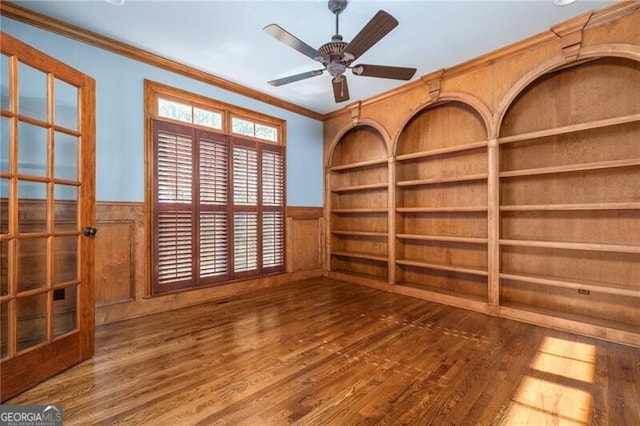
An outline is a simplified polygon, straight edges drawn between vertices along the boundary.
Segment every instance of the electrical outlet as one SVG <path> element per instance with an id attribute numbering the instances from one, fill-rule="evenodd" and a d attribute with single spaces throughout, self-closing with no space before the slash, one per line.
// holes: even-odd
<path id="1" fill-rule="evenodd" d="M 60 300 L 64 300 L 65 298 L 65 289 L 58 289 L 53 291 L 53 300 L 55 301 Z"/>
<path id="2" fill-rule="evenodd" d="M 586 289 L 578 289 L 578 294 L 585 295 L 590 295 L 590 291 Z"/>

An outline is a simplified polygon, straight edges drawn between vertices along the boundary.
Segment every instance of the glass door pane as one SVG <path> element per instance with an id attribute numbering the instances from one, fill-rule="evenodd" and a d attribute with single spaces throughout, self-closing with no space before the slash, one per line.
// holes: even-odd
<path id="1" fill-rule="evenodd" d="M 47 74 L 21 62 L 18 63 L 18 92 L 19 114 L 45 122 L 48 121 L 48 113 L 47 95 L 48 89 Z"/>
<path id="2" fill-rule="evenodd" d="M 2 53 L 0 56 L 0 108 L 7 110 L 9 109 L 9 92 L 10 72 L 10 58 Z"/>
<path id="3" fill-rule="evenodd" d="M 53 316 L 54 336 L 58 336 L 74 330 L 77 326 L 76 322 L 77 302 L 77 286 L 58 289 L 54 291 L 54 298 L 53 307 L 54 311 Z"/>
<path id="4" fill-rule="evenodd" d="M 17 299 L 16 303 L 17 309 L 17 352 L 23 351 L 44 342 L 47 340 L 47 305 L 46 301 L 47 293 L 42 293 L 36 295 Z"/>
<path id="5" fill-rule="evenodd" d="M 47 237 L 40 237 L 38 238 L 25 238 L 17 240 L 17 289 L 18 293 L 35 289 L 46 287 L 47 281 Z"/>
<path id="6" fill-rule="evenodd" d="M 76 87 L 56 78 L 55 81 L 55 121 L 56 125 L 73 130 L 78 130 L 78 90 Z"/>
<path id="7" fill-rule="evenodd" d="M 78 150 L 79 148 L 78 137 L 66 134 L 62 132 L 56 132 L 54 139 L 54 177 L 58 179 L 72 180 L 74 181 L 78 179 Z"/>
<path id="8" fill-rule="evenodd" d="M 10 139 L 10 128 L 11 120 L 6 117 L 2 116 L 0 119 L 0 172 L 9 172 Z"/>

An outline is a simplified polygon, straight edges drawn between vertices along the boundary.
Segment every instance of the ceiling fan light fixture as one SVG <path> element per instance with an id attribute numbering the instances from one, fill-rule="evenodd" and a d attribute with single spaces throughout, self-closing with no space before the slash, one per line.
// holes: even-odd
<path id="1" fill-rule="evenodd" d="M 327 65 L 327 70 L 330 75 L 338 79 L 343 75 L 346 69 L 346 67 L 344 63 L 340 62 L 332 62 Z"/>

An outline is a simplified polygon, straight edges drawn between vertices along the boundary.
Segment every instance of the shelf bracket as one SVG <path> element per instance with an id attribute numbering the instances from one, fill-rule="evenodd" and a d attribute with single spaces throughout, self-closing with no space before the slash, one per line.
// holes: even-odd
<path id="1" fill-rule="evenodd" d="M 567 62 L 572 62 L 578 59 L 583 39 L 583 31 L 594 12 L 588 12 L 572 19 L 551 27 L 551 31 L 560 38 L 562 52 Z"/>
<path id="2" fill-rule="evenodd" d="M 421 79 L 426 86 L 429 94 L 430 102 L 435 103 L 439 99 L 441 87 L 441 83 L 444 73 L 444 69 L 439 70 L 421 77 Z"/>
<path id="3" fill-rule="evenodd" d="M 360 120 L 360 118 L 362 110 L 362 103 L 363 102 L 359 101 L 347 107 L 350 112 L 352 123 L 352 124 L 357 125 Z"/>

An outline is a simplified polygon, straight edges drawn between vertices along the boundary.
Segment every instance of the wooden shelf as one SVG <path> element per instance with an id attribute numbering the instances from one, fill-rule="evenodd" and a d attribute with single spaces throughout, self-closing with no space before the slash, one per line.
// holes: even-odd
<path id="1" fill-rule="evenodd" d="M 338 193 L 349 192 L 364 191 L 368 191 L 381 189 L 385 189 L 389 188 L 387 183 L 380 183 L 378 184 L 356 185 L 336 188 L 332 189 L 331 192 Z"/>
<path id="2" fill-rule="evenodd" d="M 445 183 L 464 182 L 472 181 L 487 180 L 489 174 L 485 173 L 476 174 L 456 176 L 439 178 L 425 179 L 418 180 L 400 181 L 395 184 L 399 187 L 420 186 L 439 184 Z"/>
<path id="3" fill-rule="evenodd" d="M 638 333 L 638 327 L 629 324 L 587 316 L 567 313 L 553 310 L 529 306 L 516 303 L 507 303 L 501 305 L 498 316 L 530 323 L 573 332 L 577 331 L 583 334 L 590 335 L 601 339 L 610 340 L 619 343 L 625 343 L 633 345 L 637 347 L 640 346 L 640 333 Z"/>
<path id="4" fill-rule="evenodd" d="M 488 207 L 478 206 L 461 206 L 459 207 L 400 207 L 396 208 L 396 212 L 401 213 L 419 213 L 442 212 L 486 212 Z"/>
<path id="5" fill-rule="evenodd" d="M 429 235 L 409 234 L 397 234 L 396 237 L 400 239 L 410 240 L 433 241 L 445 242 L 460 243 L 485 244 L 488 242 L 488 238 L 472 237 L 464 237 L 442 236 Z"/>
<path id="6" fill-rule="evenodd" d="M 600 293 L 623 296 L 640 298 L 640 287 L 636 289 L 627 288 L 613 285 L 577 280 L 567 280 L 550 277 L 534 275 L 527 275 L 500 273 L 499 276 L 501 279 L 505 279 L 553 287 L 580 290 L 587 290 Z"/>
<path id="7" fill-rule="evenodd" d="M 334 172 L 343 172 L 353 170 L 384 165 L 388 165 L 388 158 L 380 159 L 371 160 L 343 165 L 330 167 L 330 170 Z"/>
<path id="8" fill-rule="evenodd" d="M 499 138 L 498 141 L 501 144 L 511 143 L 521 141 L 534 139 L 570 133 L 599 128 L 634 122 L 640 121 L 640 114 L 632 114 L 630 115 L 600 120 L 584 123 L 537 131 L 516 135 Z"/>
<path id="9" fill-rule="evenodd" d="M 388 213 L 388 209 L 384 208 L 385 209 L 376 209 L 363 208 L 359 209 L 332 209 L 330 212 L 334 214 L 366 214 L 370 213 L 377 214 Z"/>
<path id="10" fill-rule="evenodd" d="M 629 203 L 595 203 L 573 204 L 549 204 L 527 205 L 510 205 L 500 206 L 500 211 L 584 211 L 607 210 L 636 210 L 640 209 L 640 202 L 631 202 Z"/>
<path id="11" fill-rule="evenodd" d="M 457 272 L 475 275 L 487 276 L 488 274 L 487 270 L 466 266 L 460 266 L 443 264 L 404 260 L 399 259 L 395 261 L 399 265 L 418 267 L 422 268 L 440 270 L 444 271 Z"/>
<path id="12" fill-rule="evenodd" d="M 369 286 L 374 288 L 383 289 L 389 288 L 388 281 L 386 275 L 384 276 L 359 273 L 344 269 L 335 269 L 328 272 L 326 277 L 354 284 Z"/>
<path id="13" fill-rule="evenodd" d="M 389 258 L 382 256 L 374 255 L 366 253 L 349 252 L 343 251 L 332 251 L 331 254 L 333 256 L 337 256 L 355 258 L 370 260 L 374 261 L 387 263 Z"/>
<path id="14" fill-rule="evenodd" d="M 499 176 L 503 178 L 512 177 L 537 175 L 546 174 L 565 173 L 570 172 L 595 170 L 604 169 L 625 167 L 640 166 L 640 159 L 634 158 L 633 159 L 617 160 L 577 164 L 528 169 L 509 171 L 500 172 Z"/>
<path id="15" fill-rule="evenodd" d="M 423 151 L 407 154 L 398 155 L 395 157 L 396 161 L 407 161 L 441 155 L 460 152 L 481 148 L 489 146 L 487 141 L 479 141 L 475 142 L 456 146 L 442 148 L 431 150 Z"/>
<path id="16" fill-rule="evenodd" d="M 384 238 L 388 237 L 388 233 L 378 232 L 374 232 L 352 231 L 333 231 L 330 233 L 334 235 L 349 236 L 372 237 L 384 237 Z"/>
<path id="17" fill-rule="evenodd" d="M 447 290 L 443 288 L 435 287 L 424 284 L 408 282 L 397 282 L 394 286 L 394 291 L 397 293 L 432 301 L 443 304 L 459 307 L 465 309 L 469 309 L 480 312 L 489 313 L 489 308 L 486 297 L 470 294 L 461 293 Z"/>
<path id="18" fill-rule="evenodd" d="M 640 245 L 622 244 L 591 243 L 569 242 L 538 241 L 534 240 L 514 240 L 500 239 L 499 242 L 501 246 L 509 246 L 532 247 L 559 249 L 593 251 L 619 253 L 640 253 Z"/>

